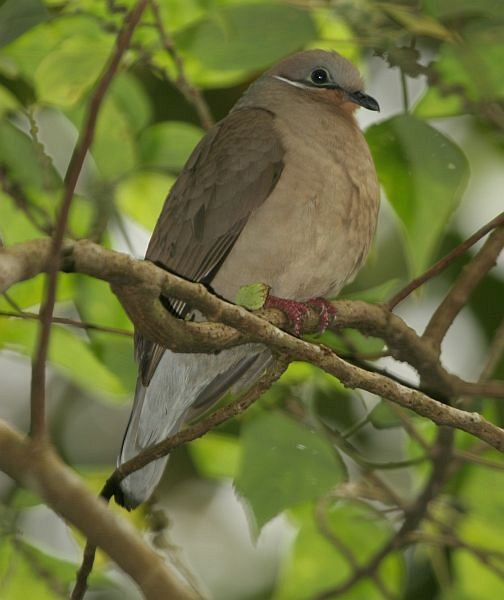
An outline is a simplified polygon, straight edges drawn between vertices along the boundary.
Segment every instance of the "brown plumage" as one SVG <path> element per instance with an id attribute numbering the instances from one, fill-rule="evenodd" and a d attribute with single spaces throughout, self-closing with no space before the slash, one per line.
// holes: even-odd
<path id="1" fill-rule="evenodd" d="M 253 84 L 225 119 L 212 128 L 197 146 L 169 194 L 149 244 L 146 258 L 169 270 L 194 281 L 202 281 L 220 295 L 233 301 L 240 286 L 257 282 L 269 284 L 272 295 L 302 302 L 314 297 L 333 297 L 356 274 L 366 257 L 376 225 L 379 190 L 370 152 L 352 114 L 358 105 L 377 110 L 377 102 L 363 93 L 361 76 L 352 64 L 337 54 L 314 49 L 291 56 L 272 68 Z M 226 350 L 214 355 L 176 355 L 138 336 L 135 343 L 140 372 L 135 401 L 119 461 L 123 462 L 178 429 L 189 416 L 210 405 L 230 389 L 241 390 L 256 380 L 271 358 L 269 350 L 257 344 Z M 161 459 L 125 479 L 121 486 L 125 505 L 132 508 L 149 496 L 159 480 L 166 460 Z M 168 309 L 183 317 L 191 308 L 165 298 Z"/>

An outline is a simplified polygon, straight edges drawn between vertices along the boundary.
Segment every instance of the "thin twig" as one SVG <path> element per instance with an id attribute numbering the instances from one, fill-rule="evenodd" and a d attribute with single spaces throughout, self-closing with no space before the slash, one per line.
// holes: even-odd
<path id="1" fill-rule="evenodd" d="M 466 265 L 461 274 L 445 298 L 437 308 L 424 331 L 423 338 L 428 340 L 435 349 L 439 351 L 441 343 L 451 325 L 460 311 L 466 304 L 470 295 L 487 273 L 494 265 L 504 245 L 504 226 L 496 228 L 470 263 Z"/>
<path id="2" fill-rule="evenodd" d="M 440 429 L 436 444 L 437 456 L 433 463 L 433 470 L 422 492 L 413 505 L 406 513 L 406 517 L 401 527 L 365 565 L 356 569 L 350 577 L 342 583 L 316 595 L 312 600 L 326 600 L 345 593 L 363 578 L 372 577 L 386 557 L 393 551 L 401 547 L 403 541 L 410 533 L 416 529 L 426 514 L 429 505 L 432 500 L 439 492 L 444 482 L 451 459 L 451 450 L 453 442 L 453 431 L 448 429 Z"/>
<path id="3" fill-rule="evenodd" d="M 340 553 L 348 562 L 352 569 L 357 570 L 361 567 L 353 552 L 336 534 L 330 524 L 327 515 L 329 508 L 330 497 L 324 497 L 316 504 L 314 514 L 315 521 L 320 532 Z M 394 600 L 397 596 L 388 590 L 378 573 L 375 571 L 370 574 L 370 577 L 384 598 L 388 600 Z"/>
<path id="4" fill-rule="evenodd" d="M 192 427 L 187 428 L 155 445 L 148 448 L 132 459 L 121 465 L 110 475 L 99 495 L 107 501 L 117 492 L 119 484 L 124 478 L 157 458 L 165 456 L 174 449 L 202 436 L 209 431 L 233 417 L 242 413 L 262 395 L 285 371 L 290 361 L 287 356 L 278 356 L 271 367 L 267 370 L 263 377 L 236 401 L 219 409 Z M 77 575 L 76 583 L 70 600 L 81 600 L 87 588 L 87 579 L 93 567 L 96 547 L 88 541 L 84 551 L 83 561 Z"/>
<path id="5" fill-rule="evenodd" d="M 32 363 L 31 398 L 31 434 L 33 438 L 42 438 L 45 434 L 45 374 L 52 320 L 56 297 L 61 248 L 63 243 L 73 197 L 77 182 L 87 153 L 91 145 L 100 108 L 111 83 L 119 67 L 123 55 L 127 49 L 135 28 L 145 10 L 148 0 L 140 0 L 126 18 L 124 28 L 118 37 L 115 50 L 91 97 L 85 122 L 71 158 L 65 179 L 65 188 L 52 240 L 51 249 L 47 265 L 47 275 L 45 283 L 45 299 L 40 312 L 41 322 L 36 349 Z"/>
<path id="6" fill-rule="evenodd" d="M 11 181 L 5 168 L 0 164 L 0 187 L 5 194 L 10 197 L 16 207 L 22 211 L 30 223 L 41 233 L 45 235 L 52 235 L 53 231 L 53 225 L 50 216 L 45 210 L 31 202 L 17 183 Z M 41 221 L 36 217 L 34 213 L 38 213 Z"/>
<path id="7" fill-rule="evenodd" d="M 429 280 L 436 276 L 444 270 L 471 247 L 492 230 L 504 224 L 504 213 L 501 213 L 456 247 L 424 273 L 410 282 L 407 286 L 400 290 L 391 298 L 385 304 L 389 310 L 392 310 L 415 290 Z"/>
<path id="8" fill-rule="evenodd" d="M 133 332 L 123 329 L 109 327 L 62 317 L 53 316 L 51 320 L 52 323 L 67 325 L 77 328 L 88 330 L 96 331 L 129 337 L 133 337 Z M 33 320 L 40 320 L 40 315 L 38 314 L 24 311 L 18 312 L 0 311 L 0 316 L 13 318 Z"/>
<path id="9" fill-rule="evenodd" d="M 164 25 L 157 0 L 149 0 L 155 20 L 155 24 L 163 47 L 173 61 L 177 70 L 177 77 L 173 82 L 186 99 L 195 109 L 197 113 L 201 124 L 204 129 L 208 129 L 213 126 L 214 122 L 210 109 L 201 91 L 190 82 L 186 74 L 184 63 Z"/>

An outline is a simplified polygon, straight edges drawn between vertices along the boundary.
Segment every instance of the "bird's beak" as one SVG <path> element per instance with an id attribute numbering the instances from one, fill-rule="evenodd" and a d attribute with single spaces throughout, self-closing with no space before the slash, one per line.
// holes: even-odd
<path id="1" fill-rule="evenodd" d="M 350 101 L 360 106 L 373 111 L 381 111 L 378 102 L 372 97 L 360 91 L 355 92 L 349 92 L 348 97 Z"/>

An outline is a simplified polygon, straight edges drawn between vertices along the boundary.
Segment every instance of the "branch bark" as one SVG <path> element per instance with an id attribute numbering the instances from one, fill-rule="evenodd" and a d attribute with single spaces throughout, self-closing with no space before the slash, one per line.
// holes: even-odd
<path id="1" fill-rule="evenodd" d="M 266 344 L 272 350 L 289 355 L 292 359 L 308 361 L 335 376 L 348 388 L 361 388 L 412 410 L 438 424 L 460 429 L 472 434 L 504 452 L 504 431 L 486 420 L 480 414 L 461 410 L 436 401 L 422 393 L 405 387 L 381 375 L 368 372 L 343 360 L 327 347 L 299 339 L 280 329 L 275 325 L 286 326 L 286 317 L 278 311 L 260 311 L 256 314 L 222 300 L 213 295 L 201 284 L 195 284 L 163 270 L 148 262 L 136 260 L 87 241 L 66 243 L 61 266 L 63 270 L 80 272 L 109 282 L 141 334 L 177 352 L 206 352 L 230 347 L 252 341 Z M 356 301 L 334 303 L 339 316 L 340 326 L 354 326 L 367 335 L 382 331 L 394 354 L 413 364 L 428 381 L 450 397 L 469 393 L 471 385 L 448 373 L 443 369 L 428 341 L 422 342 L 406 324 L 383 308 Z M 43 271 L 46 267 L 43 256 L 47 256 L 47 239 L 0 250 L 0 292 L 6 291 L 8 282 L 13 283 L 14 275 L 21 279 L 28 275 L 34 275 L 29 256 L 37 255 L 34 260 Z M 166 311 L 159 300 L 161 295 L 174 297 L 185 301 L 205 314 L 213 322 L 207 323 L 186 322 L 175 318 Z M 317 315 L 313 312 L 309 325 L 316 329 Z"/>
<path id="2" fill-rule="evenodd" d="M 178 578 L 171 573 L 158 555 L 140 539 L 139 535 L 127 521 L 120 519 L 108 510 L 104 502 L 92 495 L 73 472 L 65 466 L 45 441 L 29 441 L 0 420 L 0 469 L 20 484 L 34 491 L 52 508 L 66 520 L 77 528 L 94 544 L 100 547 L 127 573 L 134 579 L 147 599 L 152 600 L 189 600 L 195 597 Z"/>

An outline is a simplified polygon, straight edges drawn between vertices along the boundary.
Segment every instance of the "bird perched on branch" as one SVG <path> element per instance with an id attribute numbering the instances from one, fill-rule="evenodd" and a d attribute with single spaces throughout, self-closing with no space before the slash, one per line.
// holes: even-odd
<path id="1" fill-rule="evenodd" d="M 309 304 L 320 309 L 321 328 L 326 327 L 335 312 L 326 298 L 332 298 L 354 277 L 366 258 L 375 230 L 379 201 L 379 188 L 370 152 L 353 115 L 358 106 L 379 111 L 378 102 L 364 93 L 360 74 L 350 62 L 335 52 L 309 50 L 286 58 L 255 81 L 223 120 L 210 129 L 191 155 L 167 197 L 145 257 L 161 267 L 193 281 L 202 282 L 220 296 L 233 302 L 241 286 L 262 282 L 271 288 L 265 305 L 284 310 L 298 334 Z M 176 354 L 138 335 L 135 342 L 139 373 L 133 407 L 118 462 L 122 463 L 175 432 L 230 391 L 239 392 L 256 381 L 273 358 L 268 348 L 259 344 L 249 344 L 211 354 Z M 129 509 L 149 498 L 160 479 L 167 460 L 165 456 L 125 478 L 115 498 Z M 191 313 L 191 307 L 179 301 L 163 298 L 166 308 L 182 318 Z"/>

